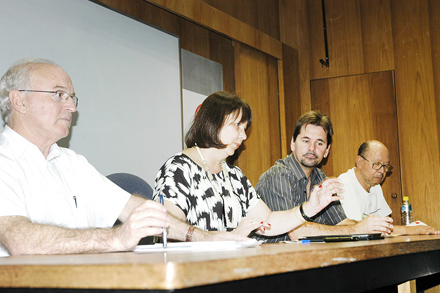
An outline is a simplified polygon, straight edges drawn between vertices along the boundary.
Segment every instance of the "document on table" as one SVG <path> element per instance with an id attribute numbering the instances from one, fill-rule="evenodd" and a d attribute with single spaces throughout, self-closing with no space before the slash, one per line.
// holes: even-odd
<path id="1" fill-rule="evenodd" d="M 164 248 L 162 243 L 158 243 L 151 245 L 137 245 L 133 251 L 141 253 L 146 252 L 169 251 L 209 251 L 230 250 L 246 248 L 259 246 L 263 241 L 258 241 L 254 239 L 249 239 L 249 240 L 237 242 L 238 241 L 211 241 L 189 242 L 168 242 L 167 246 L 168 247 Z"/>

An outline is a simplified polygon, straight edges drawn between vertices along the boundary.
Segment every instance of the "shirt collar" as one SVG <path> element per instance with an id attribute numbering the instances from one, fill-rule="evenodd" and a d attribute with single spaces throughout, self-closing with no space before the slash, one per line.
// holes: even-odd
<path id="1" fill-rule="evenodd" d="M 304 172 L 299 163 L 296 159 L 293 153 L 292 153 L 287 156 L 287 161 L 289 165 L 289 166 L 293 171 L 294 175 L 298 178 L 306 178 L 307 180 L 307 177 Z"/>
<path id="2" fill-rule="evenodd" d="M 294 173 L 297 178 L 303 178 L 307 180 L 308 180 L 307 176 L 306 175 L 301 167 L 300 163 L 296 160 L 295 156 L 292 153 L 287 156 L 287 161 Z M 321 181 L 322 179 L 316 167 L 312 170 L 310 177 L 312 184 L 318 177 L 318 181 Z"/>
<path id="3" fill-rule="evenodd" d="M 42 154 L 38 147 L 30 142 L 7 125 L 6 125 L 4 130 L 2 134 L 3 134 L 10 144 L 14 146 L 12 149 L 13 154 L 18 158 L 24 155 L 24 153 L 28 150 L 33 152 L 38 151 L 42 156 Z M 58 145 L 55 142 L 51 147 L 48 155 L 45 161 L 48 161 L 57 157 L 61 155 L 61 151 Z"/>

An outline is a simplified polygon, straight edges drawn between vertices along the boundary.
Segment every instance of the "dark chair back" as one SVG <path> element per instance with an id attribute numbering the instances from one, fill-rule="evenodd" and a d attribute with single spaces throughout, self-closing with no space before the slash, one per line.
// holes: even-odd
<path id="1" fill-rule="evenodd" d="M 147 199 L 152 199 L 153 194 L 153 190 L 149 184 L 143 179 L 135 175 L 127 173 L 115 173 L 107 176 L 107 178 L 123 189 L 131 194 L 135 193 Z"/>
<path id="2" fill-rule="evenodd" d="M 107 178 L 120 187 L 126 191 L 131 194 L 136 194 L 146 199 L 152 199 L 153 194 L 153 190 L 149 184 L 143 179 L 135 175 L 127 173 L 115 173 L 107 176 Z M 155 236 L 147 236 L 149 237 L 142 238 L 139 243 L 140 245 L 151 244 L 155 242 Z M 121 223 L 118 219 L 114 225 L 118 225 Z"/>

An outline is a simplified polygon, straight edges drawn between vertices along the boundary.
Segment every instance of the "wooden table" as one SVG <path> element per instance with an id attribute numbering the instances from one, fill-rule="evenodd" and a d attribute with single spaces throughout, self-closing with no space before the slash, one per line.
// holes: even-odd
<path id="1" fill-rule="evenodd" d="M 170 290 L 179 289 L 183 292 L 272 292 L 288 289 L 298 292 L 361 292 L 400 283 L 425 276 L 439 276 L 440 268 L 440 236 L 400 236 L 383 240 L 331 243 L 264 244 L 258 247 L 227 251 L 207 252 L 165 252 L 137 253 L 131 252 L 82 255 L 72 255 L 24 256 L 0 258 L 0 284 L 1 290 L 8 288 L 44 288 L 136 290 Z"/>

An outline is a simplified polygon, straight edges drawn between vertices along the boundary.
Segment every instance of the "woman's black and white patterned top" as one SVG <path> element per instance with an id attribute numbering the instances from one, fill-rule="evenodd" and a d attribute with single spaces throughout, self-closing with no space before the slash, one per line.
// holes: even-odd
<path id="1" fill-rule="evenodd" d="M 206 173 L 201 167 L 184 154 L 179 153 L 166 161 L 164 165 L 160 168 L 155 180 L 155 187 L 153 199 L 158 201 L 161 193 L 168 200 L 175 204 L 185 213 L 187 222 L 201 229 L 209 231 L 229 231 L 237 227 L 241 220 L 258 202 L 260 198 L 251 184 L 238 167 L 227 164 L 226 165 L 234 195 L 230 196 L 223 172 L 212 175 L 217 184 L 216 188 L 213 186 Z M 222 196 L 218 193 L 220 190 L 217 186 L 221 187 Z M 227 222 L 231 222 L 230 226 L 225 225 Z M 225 215 L 229 218 L 226 222 Z"/>

